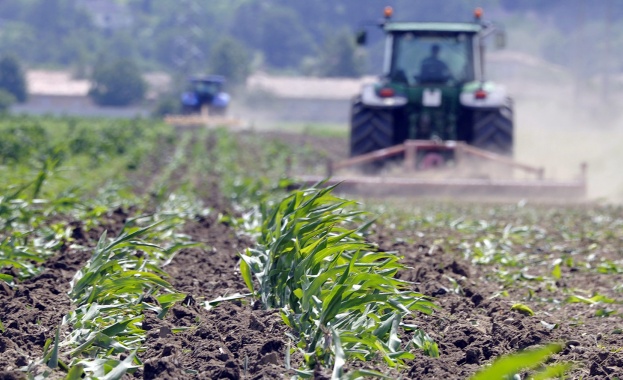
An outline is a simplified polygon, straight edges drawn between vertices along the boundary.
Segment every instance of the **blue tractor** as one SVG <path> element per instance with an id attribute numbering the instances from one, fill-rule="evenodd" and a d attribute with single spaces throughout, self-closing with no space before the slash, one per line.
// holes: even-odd
<path id="1" fill-rule="evenodd" d="M 224 76 L 214 75 L 193 77 L 189 79 L 189 89 L 181 95 L 182 109 L 185 114 L 201 113 L 205 106 L 209 115 L 224 115 L 230 102 L 230 95 L 223 91 L 225 80 Z"/>

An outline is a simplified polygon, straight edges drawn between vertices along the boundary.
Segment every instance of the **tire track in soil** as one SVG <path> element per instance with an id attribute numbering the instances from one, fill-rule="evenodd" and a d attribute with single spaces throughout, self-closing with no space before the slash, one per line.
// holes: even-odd
<path id="1" fill-rule="evenodd" d="M 43 354 L 43 347 L 47 339 L 54 338 L 55 332 L 62 319 L 73 307 L 67 294 L 70 282 L 74 275 L 91 257 L 91 250 L 96 244 L 101 234 L 106 230 L 115 234 L 120 232 L 128 215 L 123 209 L 117 209 L 97 226 L 87 232 L 80 221 L 71 221 L 73 243 L 88 249 L 74 249 L 64 244 L 57 254 L 42 264 L 45 269 L 38 275 L 19 283 L 13 288 L 0 281 L 0 319 L 4 324 L 5 332 L 0 334 L 0 379 L 23 379 L 26 375 L 18 370 L 21 367 L 28 365 L 30 361 L 40 358 Z M 3 269 L 13 275 L 12 269 Z"/>

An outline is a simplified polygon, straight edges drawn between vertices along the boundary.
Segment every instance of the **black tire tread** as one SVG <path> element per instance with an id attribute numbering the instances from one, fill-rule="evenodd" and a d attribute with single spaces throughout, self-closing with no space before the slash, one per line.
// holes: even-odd
<path id="1" fill-rule="evenodd" d="M 513 110 L 512 103 L 509 98 L 501 108 L 489 110 L 478 110 L 474 112 L 473 136 L 470 144 L 476 147 L 500 154 L 512 156 L 513 152 Z"/>
<path id="2" fill-rule="evenodd" d="M 351 121 L 350 152 L 351 156 L 357 156 L 377 150 L 389 147 L 393 145 L 393 133 L 394 129 L 393 124 L 393 115 L 391 110 L 370 108 L 363 105 L 360 99 L 355 99 L 352 106 Z"/>

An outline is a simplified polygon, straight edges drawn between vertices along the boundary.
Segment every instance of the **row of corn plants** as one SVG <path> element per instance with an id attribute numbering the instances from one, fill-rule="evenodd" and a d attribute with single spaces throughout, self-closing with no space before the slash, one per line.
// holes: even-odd
<path id="1" fill-rule="evenodd" d="M 402 323 L 404 316 L 413 313 L 432 314 L 436 306 L 430 299 L 411 290 L 411 283 L 397 279 L 395 275 L 403 267 L 394 253 L 382 252 L 365 240 L 365 233 L 371 222 L 354 226 L 362 221 L 362 212 L 354 209 L 355 203 L 332 195 L 333 188 L 297 190 L 272 207 L 265 205 L 261 208 L 262 224 L 257 246 L 241 255 L 241 272 L 248 287 L 266 308 L 280 308 L 283 321 L 295 331 L 292 338 L 304 359 L 305 367 L 295 371 L 300 377 L 309 378 L 313 376 L 313 369 L 317 366 L 331 367 L 335 378 L 355 378 L 363 375 L 383 377 L 382 373 L 365 369 L 345 372 L 346 361 L 353 359 L 369 361 L 379 355 L 390 367 L 396 367 L 415 357 L 400 337 L 401 330 L 418 330 L 417 326 Z M 255 289 L 253 275 L 259 286 Z"/>
<path id="2" fill-rule="evenodd" d="M 189 144 L 190 137 L 184 134 L 179 141 L 172 158 L 151 183 L 151 190 L 146 195 L 146 204 L 157 209 L 155 214 L 136 218 L 126 225 L 121 235 L 111 241 L 103 235 L 87 265 L 76 274 L 69 294 L 76 308 L 64 318 L 60 331 L 67 331 L 61 336 L 59 345 L 51 343 L 40 363 L 45 362 L 48 368 L 58 367 L 68 372 L 68 377 L 116 379 L 143 366 L 140 358 L 146 334 L 141 325 L 145 311 L 153 311 L 162 319 L 174 303 L 182 301 L 186 296 L 175 291 L 166 280 L 166 275 L 163 269 L 180 249 L 196 246 L 187 237 L 177 231 L 187 221 L 197 216 L 208 212 L 192 194 L 169 183 L 174 175 L 179 175 L 186 163 L 184 153 Z M 171 188 L 183 193 L 170 193 Z M 45 370 L 44 376 L 53 372 Z M 66 358 L 67 364 L 61 359 Z"/>
<path id="3" fill-rule="evenodd" d="M 74 276 L 69 294 L 75 308 L 64 318 L 55 338 L 47 341 L 44 357 L 26 369 L 32 373 L 37 373 L 37 378 L 45 378 L 53 374 L 56 368 L 66 371 L 68 378 L 120 379 L 126 372 L 142 367 L 140 355 L 146 332 L 140 327 L 145 311 L 152 311 L 162 319 L 172 305 L 183 300 L 187 296 L 175 291 L 166 279 L 166 273 L 162 270 L 179 250 L 196 245 L 186 236 L 178 232 L 179 227 L 201 210 L 187 198 L 172 195 L 155 214 L 136 218 L 127 222 L 121 234 L 113 239 L 107 238 L 106 233 L 102 235 L 89 262 Z"/>

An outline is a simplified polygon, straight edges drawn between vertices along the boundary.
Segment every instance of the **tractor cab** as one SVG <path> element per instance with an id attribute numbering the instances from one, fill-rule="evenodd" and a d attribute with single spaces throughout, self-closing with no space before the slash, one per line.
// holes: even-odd
<path id="1" fill-rule="evenodd" d="M 408 85 L 458 85 L 475 80 L 482 70 L 476 69 L 474 49 L 477 29 L 473 24 L 456 25 L 456 30 L 448 30 L 448 26 L 432 23 L 397 23 L 392 25 L 387 25 L 386 30 L 388 34 L 388 50 L 386 60 L 385 74 L 393 82 Z"/>
<path id="2" fill-rule="evenodd" d="M 208 76 L 194 77 L 189 79 L 188 87 L 187 91 L 182 94 L 182 105 L 185 113 L 199 113 L 206 106 L 210 114 L 224 114 L 229 103 L 230 99 L 229 94 L 225 93 L 223 89 L 225 82 L 225 78 L 217 75 L 210 75 Z"/>

